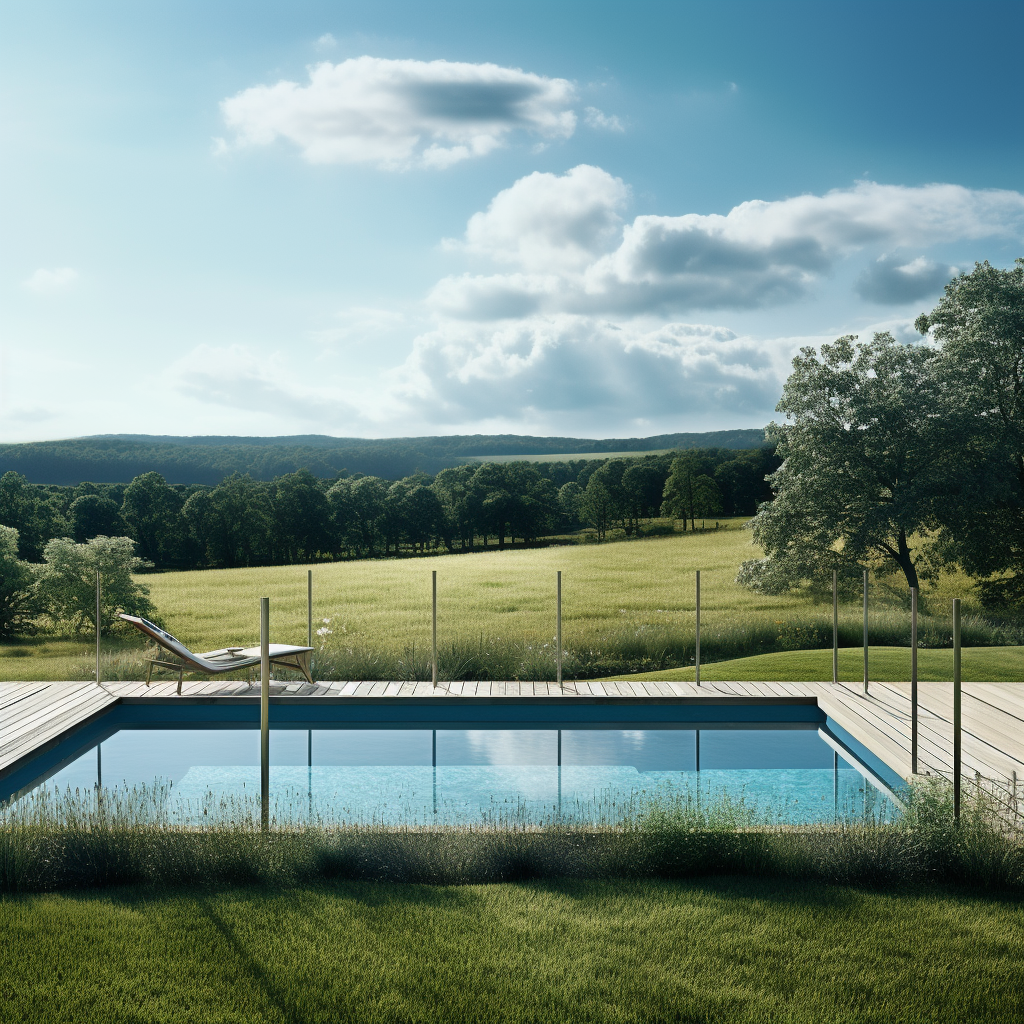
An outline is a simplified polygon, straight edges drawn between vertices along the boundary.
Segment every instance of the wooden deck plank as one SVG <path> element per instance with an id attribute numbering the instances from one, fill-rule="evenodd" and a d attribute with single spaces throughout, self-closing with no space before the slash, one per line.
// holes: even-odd
<path id="1" fill-rule="evenodd" d="M 12 715 L 5 715 L 0 730 L 0 743 L 4 740 L 11 742 L 27 731 L 32 731 L 51 718 L 75 713 L 75 709 L 94 698 L 102 699 L 108 703 L 113 703 L 115 699 L 105 691 L 91 684 L 80 684 L 73 689 L 55 692 L 48 689 L 14 706 Z"/>

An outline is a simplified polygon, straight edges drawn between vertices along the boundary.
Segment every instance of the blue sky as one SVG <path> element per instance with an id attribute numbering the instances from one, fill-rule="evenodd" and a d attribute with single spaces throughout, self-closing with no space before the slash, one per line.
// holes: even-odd
<path id="1" fill-rule="evenodd" d="M 1020 109 L 1024 5 L 1013 3 L 411 3 L 9 3 L 0 10 L 0 85 L 3 103 L 0 280 L 0 440 L 25 440 L 110 432 L 379 436 L 507 431 L 608 437 L 763 425 L 770 419 L 794 351 L 839 335 L 888 329 L 909 341 L 913 316 L 933 305 L 948 275 L 984 258 L 1004 267 L 1024 251 L 1024 126 Z"/>

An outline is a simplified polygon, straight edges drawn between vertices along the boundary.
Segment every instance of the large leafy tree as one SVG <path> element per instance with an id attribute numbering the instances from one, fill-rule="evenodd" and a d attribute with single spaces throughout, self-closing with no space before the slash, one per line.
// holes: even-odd
<path id="1" fill-rule="evenodd" d="M 120 515 L 131 531 L 141 557 L 156 564 L 165 564 L 172 560 L 180 541 L 183 525 L 179 517 L 183 499 L 166 483 L 163 476 L 156 472 L 147 472 L 134 478 L 125 490 Z"/>
<path id="2" fill-rule="evenodd" d="M 755 542 L 763 548 L 766 558 L 744 562 L 738 580 L 763 592 L 781 592 L 805 582 L 825 589 L 835 568 L 846 582 L 852 582 L 864 565 L 902 573 L 911 588 L 919 585 L 920 556 L 911 548 L 912 535 L 936 527 L 940 507 L 958 486 L 950 461 L 960 419 L 937 372 L 937 353 L 929 346 L 899 344 L 889 333 L 883 333 L 860 345 L 852 335 L 822 346 L 820 358 L 813 348 L 802 348 L 777 408 L 792 422 L 768 427 L 769 439 L 777 441 L 782 466 L 769 478 L 777 498 L 761 507 L 752 522 Z"/>
<path id="3" fill-rule="evenodd" d="M 712 457 L 707 453 L 692 451 L 678 457 L 674 460 L 663 490 L 662 514 L 682 520 L 685 531 L 687 519 L 694 530 L 696 519 L 717 515 L 722 513 L 721 491 L 712 475 L 715 467 Z"/>
<path id="4" fill-rule="evenodd" d="M 960 471 L 970 491 L 965 500 L 944 503 L 940 517 L 946 550 L 972 574 L 984 577 L 981 594 L 990 601 L 1024 603 L 1024 259 L 1017 259 L 1013 268 L 1002 270 L 980 262 L 972 272 L 950 281 L 935 310 L 918 318 L 915 327 L 941 343 L 942 353 L 937 368 L 965 420 L 964 431 L 971 439 L 971 449 L 982 454 Z"/>
<path id="5" fill-rule="evenodd" d="M 110 536 L 124 534 L 124 523 L 121 517 L 118 504 L 108 498 L 95 494 L 84 494 L 74 499 L 67 512 L 72 534 L 77 542 L 83 542 L 100 535 Z"/>

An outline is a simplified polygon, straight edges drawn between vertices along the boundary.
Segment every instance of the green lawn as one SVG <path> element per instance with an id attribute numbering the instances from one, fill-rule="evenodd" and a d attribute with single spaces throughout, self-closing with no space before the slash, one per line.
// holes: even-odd
<path id="1" fill-rule="evenodd" d="M 832 653 L 830 649 L 780 652 L 701 665 L 701 678 L 708 681 L 832 681 Z M 1024 682 L 1024 646 L 966 648 L 962 650 L 962 680 L 967 681 L 993 681 Z M 869 674 L 871 680 L 894 682 L 909 681 L 911 668 L 909 649 L 896 647 L 870 647 L 869 652 Z M 918 678 L 923 681 L 948 681 L 952 679 L 953 653 L 951 649 L 918 650 Z M 856 682 L 863 680 L 863 648 L 844 648 L 839 650 L 839 677 L 841 681 Z M 690 681 L 695 680 L 695 669 L 691 667 L 610 677 L 615 680 Z"/>
<path id="2" fill-rule="evenodd" d="M 1020 903 L 990 895 L 936 890 L 889 893 L 817 884 L 712 878 L 698 882 L 557 882 L 450 887 L 348 883 L 316 887 L 154 892 L 138 889 L 0 899 L 0 1019 L 5 1021 L 202 1022 L 597 1022 L 908 1022 L 1009 1022 L 1024 1019 L 1024 914 Z"/>

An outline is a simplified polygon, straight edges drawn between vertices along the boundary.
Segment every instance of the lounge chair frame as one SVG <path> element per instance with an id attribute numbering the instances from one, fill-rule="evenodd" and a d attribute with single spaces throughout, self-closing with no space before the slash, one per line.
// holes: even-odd
<path id="1" fill-rule="evenodd" d="M 145 685 L 150 686 L 153 668 L 165 668 L 178 673 L 176 693 L 180 695 L 184 670 L 206 675 L 216 675 L 246 669 L 251 684 L 253 668 L 261 663 L 260 647 L 245 648 L 233 647 L 197 654 L 192 652 L 176 638 L 153 623 L 141 617 L 120 613 L 119 617 L 139 630 L 178 660 L 174 662 L 150 657 Z M 314 685 L 310 669 L 312 647 L 270 644 L 270 663 L 300 671 L 310 685 Z"/>

